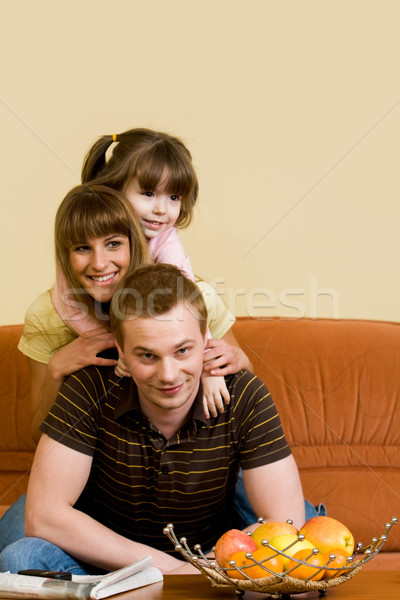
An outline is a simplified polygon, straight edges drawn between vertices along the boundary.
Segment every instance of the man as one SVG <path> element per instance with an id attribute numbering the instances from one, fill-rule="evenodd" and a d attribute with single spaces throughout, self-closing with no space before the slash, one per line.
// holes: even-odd
<path id="1" fill-rule="evenodd" d="M 226 378 L 231 400 L 223 413 L 208 420 L 204 417 L 200 376 L 202 372 L 207 313 L 201 294 L 196 285 L 173 266 L 160 264 L 144 267 L 128 277 L 112 300 L 111 327 L 133 379 L 118 379 L 110 368 L 91 367 L 80 371 L 66 379 L 54 405 L 41 428 L 43 432 L 35 457 L 29 484 L 26 515 L 26 538 L 8 546 L 0 556 L 0 569 L 14 572 L 28 568 L 42 568 L 92 574 L 97 569 L 114 570 L 151 554 L 155 566 L 166 572 L 179 569 L 184 563 L 175 557 L 172 545 L 163 533 L 166 523 L 173 523 L 178 537 L 186 536 L 190 545 L 200 543 L 204 551 L 209 550 L 222 533 L 234 525 L 233 497 L 238 471 L 242 466 L 246 491 L 256 514 L 270 520 L 292 519 L 299 528 L 304 523 L 304 503 L 298 471 L 284 436 L 276 409 L 265 385 L 247 370 Z"/>

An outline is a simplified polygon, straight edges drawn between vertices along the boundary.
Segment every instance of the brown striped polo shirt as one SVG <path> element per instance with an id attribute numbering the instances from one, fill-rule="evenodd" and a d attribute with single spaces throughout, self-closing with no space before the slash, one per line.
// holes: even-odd
<path id="1" fill-rule="evenodd" d="M 78 372 L 66 379 L 51 410 L 41 427 L 42 431 L 62 444 L 94 458 L 88 481 L 75 507 L 123 536 L 173 554 L 173 546 L 162 532 L 167 523 L 173 523 L 178 537 L 186 536 L 190 547 L 199 542 L 204 550 L 211 548 L 221 534 L 232 526 L 234 492 L 239 467 L 249 469 L 279 460 L 291 454 L 275 406 L 265 385 L 254 375 L 245 370 L 225 378 L 232 399 L 222 414 L 208 420 L 204 417 L 201 384 L 194 402 L 190 420 L 175 436 L 168 440 L 155 428 L 141 411 L 135 384 L 131 379 L 120 379 L 108 368 L 89 367 Z"/>

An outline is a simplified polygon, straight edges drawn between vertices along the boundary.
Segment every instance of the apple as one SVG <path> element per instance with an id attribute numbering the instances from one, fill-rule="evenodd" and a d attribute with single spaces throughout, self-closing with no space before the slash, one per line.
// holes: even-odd
<path id="1" fill-rule="evenodd" d="M 231 556 L 240 551 L 253 553 L 257 548 L 255 541 L 251 537 L 251 536 L 237 529 L 230 529 L 219 538 L 215 546 L 215 559 L 220 567 L 228 567 Z"/>
<path id="2" fill-rule="evenodd" d="M 298 530 L 291 524 L 287 522 L 276 522 L 272 521 L 270 522 L 262 523 L 255 529 L 251 535 L 258 548 L 263 547 L 262 540 L 269 541 L 276 537 L 280 535 L 289 534 L 293 534 L 298 535 Z"/>
<path id="3" fill-rule="evenodd" d="M 326 554 L 331 553 L 333 549 L 340 548 L 346 551 L 348 555 L 352 555 L 354 548 L 354 538 L 351 532 L 345 525 L 333 518 L 325 516 L 316 516 L 307 521 L 300 530 L 300 533 L 316 547 L 321 553 Z"/>
<path id="4" fill-rule="evenodd" d="M 313 550 L 314 546 L 309 540 L 299 540 L 297 534 L 284 534 L 276 537 L 272 539 L 268 544 L 285 555 L 283 558 L 284 568 L 286 571 L 290 558 L 291 557 L 299 551 L 305 549 Z"/>

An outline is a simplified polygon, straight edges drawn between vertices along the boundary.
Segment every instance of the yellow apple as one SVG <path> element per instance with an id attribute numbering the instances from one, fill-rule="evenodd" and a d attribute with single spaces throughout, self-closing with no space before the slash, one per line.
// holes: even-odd
<path id="1" fill-rule="evenodd" d="M 331 553 L 333 549 L 338 548 L 345 550 L 348 555 L 352 555 L 354 548 L 354 537 L 348 528 L 338 520 L 325 516 L 317 516 L 308 520 L 301 529 L 300 532 L 308 540 L 323 554 L 327 554 Z"/>
<path id="2" fill-rule="evenodd" d="M 234 554 L 241 551 L 246 552 L 251 552 L 256 551 L 257 547 L 253 539 L 247 534 L 237 529 L 231 529 L 224 533 L 218 540 L 215 546 L 215 559 L 220 567 L 225 567 L 229 566 L 229 562 Z"/>
<path id="3" fill-rule="evenodd" d="M 258 548 L 263 547 L 262 540 L 269 541 L 276 537 L 280 535 L 289 534 L 293 534 L 298 535 L 298 530 L 291 524 L 287 522 L 276 522 L 272 521 L 270 522 L 263 523 L 256 528 L 253 532 L 251 536 L 255 542 Z"/>
<path id="4" fill-rule="evenodd" d="M 298 539 L 298 535 L 294 534 L 284 534 L 276 537 L 272 539 L 269 543 L 272 547 L 284 553 L 287 557 L 291 557 L 299 551 L 305 549 L 310 549 L 310 555 L 314 547 L 314 546 L 308 539 L 300 540 Z M 284 568 L 286 570 L 290 559 L 283 556 Z"/>

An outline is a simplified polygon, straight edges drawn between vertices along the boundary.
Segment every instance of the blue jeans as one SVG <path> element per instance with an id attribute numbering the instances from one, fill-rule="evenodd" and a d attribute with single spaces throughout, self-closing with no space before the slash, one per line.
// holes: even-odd
<path id="1" fill-rule="evenodd" d="M 66 571 L 76 575 L 99 574 L 99 569 L 78 561 L 53 544 L 43 539 L 31 537 L 25 537 L 7 546 L 0 554 L 0 572 L 10 571 L 12 573 L 16 573 L 21 570 L 34 569 L 60 571 Z"/>
<path id="2" fill-rule="evenodd" d="M 24 528 L 25 505 L 26 499 L 26 494 L 18 499 L 7 511 L 0 520 L 0 552 L 7 546 L 20 539 L 25 537 Z"/>
<path id="3" fill-rule="evenodd" d="M 235 498 L 234 502 L 235 514 L 235 519 L 234 526 L 239 529 L 243 529 L 250 524 L 257 522 L 258 516 L 254 513 L 247 496 L 244 486 L 242 469 L 240 470 L 235 490 Z M 315 516 L 326 516 L 327 512 L 325 505 L 321 503 L 314 507 L 309 501 L 305 500 L 305 521 Z"/>

